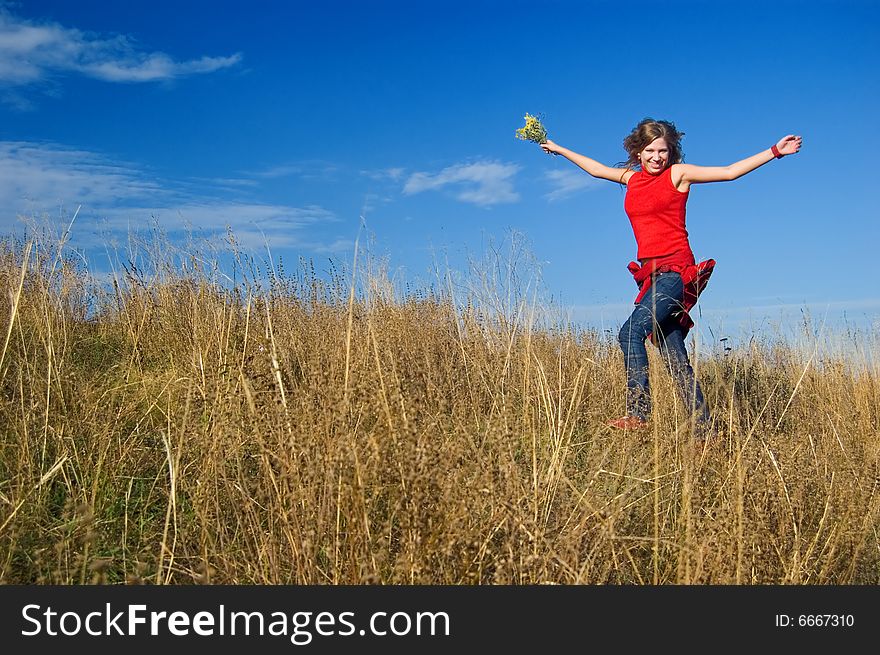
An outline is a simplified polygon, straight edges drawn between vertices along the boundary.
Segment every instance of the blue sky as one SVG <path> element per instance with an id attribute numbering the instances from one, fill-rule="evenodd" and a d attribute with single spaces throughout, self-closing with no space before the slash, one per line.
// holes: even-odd
<path id="1" fill-rule="evenodd" d="M 397 280 L 430 281 L 435 258 L 459 269 L 513 232 L 521 233 L 541 267 L 545 291 L 578 322 L 597 327 L 620 325 L 637 291 L 624 266 L 635 256 L 635 242 L 623 209 L 623 190 L 513 137 L 526 112 L 543 114 L 551 139 L 608 164 L 622 160 L 622 138 L 645 116 L 673 120 L 683 132 L 686 162 L 721 166 L 756 153 L 790 132 L 805 137 L 801 154 L 774 162 L 735 182 L 694 186 L 688 206 L 688 226 L 697 258 L 715 258 L 719 264 L 699 306 L 711 337 L 767 328 L 782 320 L 796 323 L 804 311 L 833 325 L 875 326 L 880 300 L 871 276 L 879 231 L 875 185 L 878 93 L 880 2 L 856 2 L 407 2 L 39 1 L 0 3 L 0 232 L 22 231 L 21 216 L 46 216 L 60 225 L 80 206 L 72 240 L 98 273 L 108 267 L 105 244 L 157 221 L 175 239 L 189 226 L 201 234 L 221 233 L 229 224 L 247 249 L 288 259 L 313 258 L 319 271 L 350 260 L 363 220 L 375 254 L 386 257 Z"/>

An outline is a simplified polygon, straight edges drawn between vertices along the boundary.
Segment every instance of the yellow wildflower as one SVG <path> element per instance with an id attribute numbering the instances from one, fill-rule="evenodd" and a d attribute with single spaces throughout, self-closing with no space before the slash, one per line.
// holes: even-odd
<path id="1" fill-rule="evenodd" d="M 547 133 L 546 128 L 542 125 L 540 117 L 531 115 L 527 113 L 525 115 L 525 126 L 516 130 L 516 138 L 527 141 L 531 141 L 539 144 L 547 141 Z"/>

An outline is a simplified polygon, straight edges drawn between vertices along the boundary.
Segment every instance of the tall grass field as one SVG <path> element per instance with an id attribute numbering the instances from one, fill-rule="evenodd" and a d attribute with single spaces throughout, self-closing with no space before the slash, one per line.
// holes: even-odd
<path id="1" fill-rule="evenodd" d="M 656 349 L 650 351 L 654 412 L 647 432 L 613 431 L 604 424 L 623 413 L 625 383 L 622 357 L 614 336 L 575 327 L 547 307 L 532 280 L 506 253 L 496 253 L 464 276 L 441 273 L 418 289 L 393 279 L 381 262 L 361 254 L 335 269 L 315 272 L 306 260 L 292 270 L 239 257 L 233 244 L 225 255 L 176 249 L 161 241 L 136 247 L 137 256 L 119 257 L 111 275 L 98 277 L 59 240 L 9 237 L 0 244 L 0 582 L 34 584 L 645 584 L 880 584 L 880 382 L 873 335 L 862 335 L 862 356 L 833 356 L 820 347 L 757 338 L 730 349 L 700 343 L 692 356 L 719 435 L 703 444 L 691 438 L 687 417 Z"/>

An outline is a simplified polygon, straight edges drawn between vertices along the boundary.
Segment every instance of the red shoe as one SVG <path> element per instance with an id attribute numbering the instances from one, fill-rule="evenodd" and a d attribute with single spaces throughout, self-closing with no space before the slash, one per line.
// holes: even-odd
<path id="1" fill-rule="evenodd" d="M 648 422 L 636 416 L 626 416 L 611 421 L 607 423 L 608 426 L 614 428 L 624 430 L 638 430 L 645 429 L 649 426 Z"/>

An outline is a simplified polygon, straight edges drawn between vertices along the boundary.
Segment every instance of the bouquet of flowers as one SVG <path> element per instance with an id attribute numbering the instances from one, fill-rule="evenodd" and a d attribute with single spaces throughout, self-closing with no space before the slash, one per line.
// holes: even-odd
<path id="1" fill-rule="evenodd" d="M 516 138 L 526 141 L 531 141 L 540 144 L 547 141 L 547 130 L 543 125 L 539 116 L 535 116 L 525 113 L 525 126 L 516 130 Z"/>

